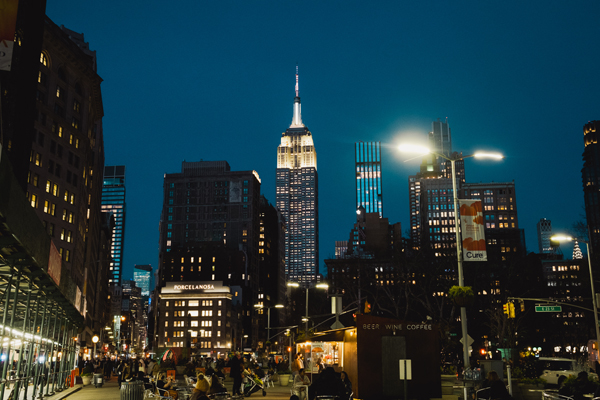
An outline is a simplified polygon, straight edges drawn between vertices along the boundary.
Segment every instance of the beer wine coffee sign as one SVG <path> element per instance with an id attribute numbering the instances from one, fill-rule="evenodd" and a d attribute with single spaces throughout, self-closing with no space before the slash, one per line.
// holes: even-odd
<path id="1" fill-rule="evenodd" d="M 459 200 L 460 208 L 461 234 L 462 238 L 463 256 L 463 261 L 487 261 L 486 243 L 484 233 L 484 221 L 482 209 L 482 204 L 481 200 Z"/>

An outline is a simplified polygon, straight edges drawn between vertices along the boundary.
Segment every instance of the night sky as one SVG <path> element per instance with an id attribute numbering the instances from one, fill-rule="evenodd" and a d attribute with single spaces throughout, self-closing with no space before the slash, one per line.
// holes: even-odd
<path id="1" fill-rule="evenodd" d="M 282 133 L 291 124 L 296 63 L 299 67 L 303 120 L 313 134 L 318 157 L 321 272 L 324 259 L 334 257 L 334 240 L 346 240 L 355 220 L 354 143 L 359 140 L 383 142 L 383 211 L 391 223 L 401 222 L 405 233 L 409 227 L 408 176 L 418 171 L 420 160 L 407 161 L 394 147 L 409 138 L 425 142 L 433 120 L 449 118 L 454 149 L 469 154 L 478 149 L 498 151 L 507 156 L 502 162 L 467 160 L 465 164 L 467 182 L 516 181 L 519 227 L 525 229 L 528 251 L 537 251 L 536 223 L 541 218 L 551 219 L 555 231 L 566 231 L 584 213 L 581 177 L 584 123 L 600 118 L 600 1 L 459 2 L 443 1 L 228 1 L 133 1 L 47 0 L 47 15 L 57 24 L 82 33 L 97 57 L 105 115 L 103 119 L 106 165 L 126 165 L 127 210 L 125 238 L 124 278 L 131 278 L 134 264 L 158 265 L 158 227 L 162 201 L 163 173 L 180 172 L 182 161 L 227 160 L 233 170 L 255 170 L 260 174 L 264 196 L 275 203 L 276 150 Z M 564 254 L 570 259 L 571 249 L 563 246 Z"/>

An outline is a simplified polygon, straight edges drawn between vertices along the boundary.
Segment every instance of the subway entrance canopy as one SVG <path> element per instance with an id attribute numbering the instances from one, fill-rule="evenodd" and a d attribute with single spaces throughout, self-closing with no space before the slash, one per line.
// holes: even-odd
<path id="1" fill-rule="evenodd" d="M 69 299 L 71 288 L 75 288 L 69 277 L 61 277 L 61 258 L 40 220 L 27 201 L 25 194 L 15 179 L 8 157 L 3 156 L 0 144 L 0 321 L 1 359 L 6 362 L 0 363 L 0 400 L 4 399 L 6 385 L 13 385 L 13 398 L 47 395 L 64 388 L 67 377 L 75 364 L 77 355 L 75 341 L 78 332 L 84 325 L 84 318 Z"/>

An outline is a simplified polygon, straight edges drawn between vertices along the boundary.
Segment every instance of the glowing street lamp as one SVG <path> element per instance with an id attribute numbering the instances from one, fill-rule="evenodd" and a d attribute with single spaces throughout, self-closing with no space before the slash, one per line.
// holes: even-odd
<path id="1" fill-rule="evenodd" d="M 280 304 L 275 304 L 274 306 L 270 306 L 266 307 L 262 304 L 255 304 L 254 307 L 257 308 L 263 309 L 265 308 L 267 309 L 268 317 L 268 323 L 267 330 L 268 334 L 267 337 L 267 341 L 270 340 L 270 312 L 271 308 L 284 308 L 284 305 Z"/>
<path id="2" fill-rule="evenodd" d="M 98 335 L 94 335 L 92 338 L 92 342 L 94 343 L 94 352 L 93 356 L 95 359 L 96 355 L 96 346 L 99 340 L 99 336 Z"/>
<path id="3" fill-rule="evenodd" d="M 596 342 L 597 342 L 596 349 L 598 353 L 597 356 L 598 361 L 600 358 L 600 329 L 598 321 L 597 304 L 596 294 L 595 293 L 593 276 L 591 262 L 591 256 L 590 249 L 588 241 L 584 241 L 579 239 L 564 235 L 554 235 L 549 239 L 553 242 L 569 242 L 574 241 L 581 242 L 586 244 L 588 262 L 590 277 L 590 281 L 592 296 L 592 300 L 594 316 L 595 320 Z"/>
<path id="4" fill-rule="evenodd" d="M 445 155 L 431 151 L 428 147 L 411 144 L 402 144 L 397 148 L 401 152 L 410 153 L 424 156 L 430 154 L 443 158 L 451 163 L 452 180 L 454 204 L 454 221 L 456 242 L 457 256 L 458 282 L 460 287 L 464 287 L 464 281 L 462 261 L 462 244 L 458 233 L 459 225 L 458 214 L 459 210 L 458 203 L 458 194 L 456 181 L 455 164 L 456 161 L 472 157 L 482 159 L 486 158 L 500 160 L 505 157 L 499 153 L 477 152 L 471 155 L 464 155 L 456 153 L 452 158 Z M 466 308 L 461 306 L 461 321 L 463 348 L 464 365 L 465 369 L 470 366 L 469 360 L 467 323 Z"/>
<path id="5" fill-rule="evenodd" d="M 306 292 L 305 311 L 305 315 L 302 321 L 305 322 L 305 337 L 308 338 L 308 323 L 309 319 L 308 314 L 308 292 L 309 288 L 307 287 L 306 287 Z M 321 282 L 315 285 L 316 288 L 327 290 L 330 286 L 326 283 Z M 286 282 L 287 286 L 296 288 L 301 286 L 298 282 Z"/>

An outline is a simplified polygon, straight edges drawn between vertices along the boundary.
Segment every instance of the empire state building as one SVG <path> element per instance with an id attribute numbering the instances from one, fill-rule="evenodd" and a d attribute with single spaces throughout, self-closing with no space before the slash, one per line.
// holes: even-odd
<path id="1" fill-rule="evenodd" d="M 317 157 L 311 132 L 302 122 L 301 113 L 301 104 L 298 85 L 298 72 L 296 69 L 296 81 L 292 123 L 282 135 L 277 151 L 276 190 L 276 204 L 286 221 L 285 247 L 286 279 L 299 282 L 302 286 L 307 287 L 315 280 L 318 272 L 318 188 Z"/>

